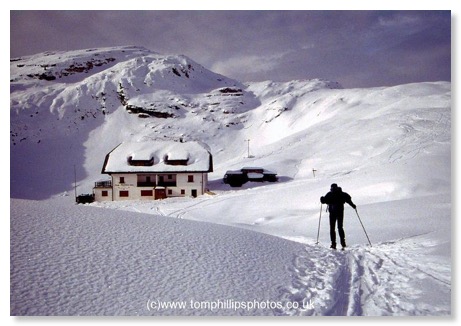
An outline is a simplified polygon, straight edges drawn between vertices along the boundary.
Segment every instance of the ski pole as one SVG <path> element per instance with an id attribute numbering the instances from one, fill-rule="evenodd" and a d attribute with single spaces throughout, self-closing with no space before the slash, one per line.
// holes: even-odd
<path id="1" fill-rule="evenodd" d="M 364 226 L 358 213 L 357 209 L 355 209 L 357 216 L 364 231 L 370 245 L 372 248 L 372 245 L 367 233 Z"/>
<path id="2" fill-rule="evenodd" d="M 318 227 L 317 240 L 316 244 L 320 243 L 319 242 L 319 238 L 320 226 L 321 222 L 322 208 L 323 204 L 321 202 L 320 210 L 319 223 Z"/>

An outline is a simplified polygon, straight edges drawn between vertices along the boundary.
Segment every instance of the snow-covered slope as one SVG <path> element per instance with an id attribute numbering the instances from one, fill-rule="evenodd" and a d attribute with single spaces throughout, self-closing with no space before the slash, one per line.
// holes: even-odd
<path id="1" fill-rule="evenodd" d="M 316 309 L 271 309 L 274 314 L 423 315 L 445 315 L 450 313 L 451 269 L 451 83 L 432 82 L 366 89 L 343 89 L 336 83 L 317 79 L 279 83 L 275 82 L 243 83 L 213 73 L 185 56 L 159 54 L 136 46 L 41 54 L 11 60 L 11 196 L 13 201 L 12 219 L 37 205 L 50 204 L 47 222 L 56 216 L 52 207 L 63 204 L 54 197 L 72 193 L 76 167 L 79 193 L 90 192 L 94 181 L 104 178 L 100 173 L 105 155 L 122 141 L 157 140 L 195 140 L 208 144 L 213 155 L 214 171 L 210 176 L 210 194 L 196 198 L 175 198 L 152 202 L 95 203 L 91 205 L 108 208 L 150 214 L 154 220 L 166 216 L 181 224 L 186 219 L 234 226 L 272 235 L 303 244 L 303 249 L 287 250 L 286 272 L 293 276 L 287 284 L 280 284 L 278 299 L 284 302 L 314 302 Z M 322 208 L 320 244 L 328 245 L 328 218 L 318 199 L 334 181 L 351 195 L 374 246 L 366 249 L 367 239 L 354 211 L 347 206 L 345 225 L 350 251 L 341 256 L 315 245 L 320 212 Z M 225 171 L 239 169 L 245 166 L 260 166 L 279 173 L 279 183 L 247 183 L 241 188 L 231 188 L 221 182 Z M 86 216 L 87 209 L 109 224 L 105 211 L 83 206 L 74 214 Z M 261 237 L 261 243 L 247 250 L 258 251 L 271 238 Z M 121 308 L 103 312 L 107 313 L 128 313 Z M 124 221 L 133 215 L 126 212 L 119 217 Z M 246 277 L 251 279 L 259 274 L 246 271 Z M 94 223 L 85 217 L 81 223 Z M 126 228 L 127 235 L 136 231 Z M 65 220 L 60 215 L 58 225 Z"/>
<path id="2" fill-rule="evenodd" d="M 151 215 L 119 212 L 89 207 L 69 205 L 69 197 L 60 197 L 45 201 L 13 200 L 11 208 L 14 218 L 11 223 L 11 315 L 271 315 L 275 314 L 279 297 L 278 287 L 291 281 L 290 275 L 284 268 L 291 263 L 292 256 L 288 253 L 303 249 L 301 245 L 278 238 L 244 230 L 211 224 L 186 221 Z M 220 303 L 228 302 L 226 308 L 211 305 Z M 264 242 L 264 248 L 257 247 Z"/>

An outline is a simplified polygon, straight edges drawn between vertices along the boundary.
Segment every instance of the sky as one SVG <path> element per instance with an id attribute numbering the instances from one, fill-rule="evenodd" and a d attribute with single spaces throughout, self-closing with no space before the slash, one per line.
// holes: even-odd
<path id="1" fill-rule="evenodd" d="M 441 11 L 373 10 L 369 11 L 276 10 L 118 10 L 114 11 L 94 10 L 77 11 L 73 10 L 11 10 L 10 15 L 10 58 L 34 54 L 47 51 L 84 49 L 98 47 L 137 45 L 164 54 L 184 54 L 210 70 L 244 82 L 269 80 L 278 81 L 319 78 L 338 82 L 345 88 L 386 86 L 425 81 L 451 81 L 451 25 L 452 15 L 449 10 Z"/>

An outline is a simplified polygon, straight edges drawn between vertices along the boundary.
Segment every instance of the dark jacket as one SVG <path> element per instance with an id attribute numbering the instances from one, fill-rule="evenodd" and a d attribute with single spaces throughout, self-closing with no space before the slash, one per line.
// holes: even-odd
<path id="1" fill-rule="evenodd" d="M 353 208 L 355 209 L 356 205 L 352 202 L 351 197 L 350 195 L 344 192 L 341 191 L 343 190 L 339 187 L 335 189 L 334 189 L 326 194 L 325 196 L 320 198 L 321 203 L 323 204 L 327 204 L 330 213 L 339 213 L 344 211 L 344 204 L 347 203 Z"/>

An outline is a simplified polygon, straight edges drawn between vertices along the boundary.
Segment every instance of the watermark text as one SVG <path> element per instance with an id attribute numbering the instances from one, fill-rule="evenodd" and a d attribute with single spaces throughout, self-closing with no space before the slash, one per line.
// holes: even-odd
<path id="1" fill-rule="evenodd" d="M 314 310 L 314 305 L 312 300 L 300 302 L 295 301 L 291 302 L 289 301 L 285 302 L 266 300 L 261 301 L 255 300 L 248 300 L 250 301 L 228 299 L 218 300 L 194 300 L 164 301 L 156 299 L 148 299 L 146 305 L 148 311 L 182 310 L 207 310 L 213 312 L 228 310 L 236 311 L 241 310 L 251 311 L 252 310 L 293 310 L 291 309 L 300 310 Z"/>

